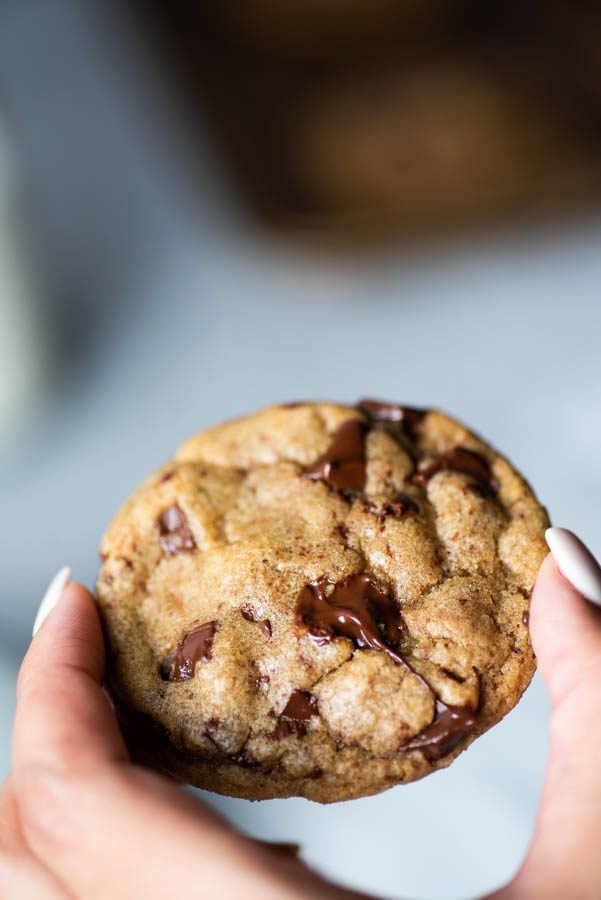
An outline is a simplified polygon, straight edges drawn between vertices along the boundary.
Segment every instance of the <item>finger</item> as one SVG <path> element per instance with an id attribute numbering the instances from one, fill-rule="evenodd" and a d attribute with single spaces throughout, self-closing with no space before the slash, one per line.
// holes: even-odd
<path id="1" fill-rule="evenodd" d="M 66 587 L 59 601 L 36 633 L 22 665 L 18 680 L 17 706 L 13 736 L 14 769 L 17 782 L 25 772 L 42 767 L 82 771 L 127 759 L 127 753 L 110 704 L 101 687 L 104 670 L 104 649 L 100 621 L 92 595 L 81 585 L 73 584 Z"/>
<path id="2" fill-rule="evenodd" d="M 222 819 L 159 777 L 129 765 L 112 709 L 101 688 L 104 663 L 101 629 L 93 598 L 82 586 L 68 586 L 35 635 L 20 672 L 13 745 L 15 786 L 24 835 L 35 854 L 76 896 L 126 898 L 141 896 L 151 898 L 205 889 L 218 896 L 294 897 L 303 895 L 303 886 L 309 885 L 314 896 L 336 896 L 337 892 L 294 860 L 258 847 L 234 832 Z"/>
<path id="3" fill-rule="evenodd" d="M 532 596 L 530 621 L 533 643 L 541 672 L 549 689 L 553 705 L 550 752 L 541 806 L 533 843 L 516 882 L 519 897 L 569 897 L 586 899 L 597 897 L 601 878 L 601 858 L 597 850 L 601 825 L 601 772 L 598 765 L 598 748 L 601 741 L 601 698 L 598 687 L 601 679 L 601 610 L 583 596 L 566 575 L 594 596 L 595 577 L 601 582 L 601 571 L 595 576 L 594 560 L 575 536 L 563 531 L 558 542 L 552 534 L 549 541 L 553 554 L 543 562 Z M 584 573 L 577 571 L 578 565 L 586 567 Z"/>
<path id="4" fill-rule="evenodd" d="M 542 563 L 532 595 L 530 611 L 530 629 L 539 668 L 548 687 L 553 704 L 557 705 L 572 691 L 584 682 L 589 683 L 596 679 L 598 685 L 601 674 L 601 610 L 594 604 L 587 601 L 561 572 L 554 556 L 550 555 Z"/>

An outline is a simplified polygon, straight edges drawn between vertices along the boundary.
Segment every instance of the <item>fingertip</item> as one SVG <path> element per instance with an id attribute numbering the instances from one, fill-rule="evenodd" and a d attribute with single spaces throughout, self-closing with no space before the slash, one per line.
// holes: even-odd
<path id="1" fill-rule="evenodd" d="M 71 579 L 72 571 L 69 566 L 63 566 L 57 573 L 51 581 L 42 599 L 35 618 L 31 636 L 34 637 L 43 623 L 59 601 L 64 591 Z"/>
<path id="2" fill-rule="evenodd" d="M 601 605 L 601 567 L 592 553 L 580 538 L 568 529 L 556 527 L 550 527 L 545 533 L 545 537 L 554 559 L 561 573 L 582 596 L 594 604 Z"/>
<path id="3" fill-rule="evenodd" d="M 95 600 L 89 590 L 82 584 L 75 582 L 67 582 L 59 592 L 56 588 L 58 577 L 67 570 L 61 570 L 52 582 L 39 610 L 34 629 L 34 635 L 25 660 L 28 664 L 37 659 L 47 661 L 51 659 L 55 664 L 67 663 L 85 671 L 99 681 L 102 677 L 104 666 L 104 647 L 101 624 Z M 41 614 L 41 622 L 37 621 Z"/>

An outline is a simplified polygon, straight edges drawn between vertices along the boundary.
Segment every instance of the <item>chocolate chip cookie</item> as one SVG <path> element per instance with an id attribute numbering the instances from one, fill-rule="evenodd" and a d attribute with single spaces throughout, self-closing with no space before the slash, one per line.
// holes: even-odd
<path id="1" fill-rule="evenodd" d="M 128 740 L 137 756 L 195 785 L 224 794 L 254 799 L 300 795 L 323 803 L 368 795 L 443 767 L 516 705 L 535 668 L 527 626 L 529 595 L 545 549 L 546 514 L 523 479 L 503 457 L 458 422 L 437 411 L 366 400 L 354 407 L 324 403 L 284 404 L 204 431 L 191 439 L 121 508 L 104 537 L 97 595 L 108 644 L 108 682 Z"/>

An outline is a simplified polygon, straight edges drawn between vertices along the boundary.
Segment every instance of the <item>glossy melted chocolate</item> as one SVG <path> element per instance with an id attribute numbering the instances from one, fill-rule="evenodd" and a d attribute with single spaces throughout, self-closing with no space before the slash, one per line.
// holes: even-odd
<path id="1" fill-rule="evenodd" d="M 399 610 L 387 591 L 366 574 L 355 574 L 336 584 L 323 577 L 305 586 L 299 594 L 295 612 L 296 627 L 306 627 L 312 640 L 319 645 L 327 644 L 335 637 L 349 637 L 357 647 L 377 649 L 387 653 L 395 662 L 406 665 L 394 648 L 402 638 L 402 624 Z"/>
<path id="2" fill-rule="evenodd" d="M 316 480 L 322 480 L 335 490 L 359 493 L 364 489 L 366 480 L 365 437 L 368 430 L 366 424 L 358 419 L 353 419 L 342 424 L 334 434 L 330 445 L 324 454 L 317 459 L 305 472 L 306 477 Z"/>
<path id="3" fill-rule="evenodd" d="M 415 483 L 424 487 L 434 475 L 442 471 L 454 471 L 463 473 L 472 477 L 484 488 L 488 491 L 496 492 L 497 486 L 492 475 L 489 462 L 479 453 L 462 447 L 457 447 L 438 456 L 425 468 L 415 473 L 411 479 Z"/>
<path id="4" fill-rule="evenodd" d="M 477 719 L 474 713 L 466 708 L 449 706 L 437 698 L 436 705 L 436 714 L 432 723 L 421 732 L 400 748 L 401 751 L 408 752 L 419 749 L 426 757 L 430 761 L 438 760 L 448 753 L 465 737 L 471 732 L 476 723 Z"/>
<path id="5" fill-rule="evenodd" d="M 173 673 L 171 677 L 171 681 L 181 681 L 193 679 L 196 664 L 209 662 L 212 657 L 212 645 L 217 626 L 217 621 L 210 621 L 199 626 L 187 634 L 179 646 L 175 657 Z"/>

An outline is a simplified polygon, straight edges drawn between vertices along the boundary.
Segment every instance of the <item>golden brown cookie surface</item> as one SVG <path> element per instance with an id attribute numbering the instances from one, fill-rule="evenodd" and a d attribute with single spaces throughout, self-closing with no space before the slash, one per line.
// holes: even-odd
<path id="1" fill-rule="evenodd" d="M 110 677 L 131 741 L 144 746 L 144 757 L 193 784 L 222 793 L 251 798 L 299 795 L 326 802 L 371 794 L 449 764 L 462 749 L 514 707 L 535 670 L 526 623 L 529 594 L 544 554 L 547 516 L 527 485 L 504 458 L 457 422 L 436 411 L 419 411 L 392 404 L 365 402 L 354 407 L 322 403 L 281 405 L 207 430 L 186 442 L 170 462 L 135 493 L 114 519 L 103 540 L 98 599 L 109 643 Z"/>

